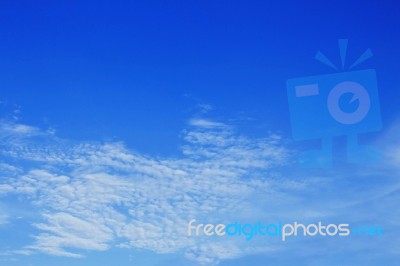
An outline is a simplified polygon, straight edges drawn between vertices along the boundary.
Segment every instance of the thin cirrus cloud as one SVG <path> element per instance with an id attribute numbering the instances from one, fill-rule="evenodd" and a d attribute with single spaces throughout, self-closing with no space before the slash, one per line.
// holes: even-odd
<path id="1" fill-rule="evenodd" d="M 256 178 L 286 163 L 289 152 L 281 143 L 281 138 L 277 135 L 259 139 L 252 139 L 236 134 L 233 128 L 225 124 L 204 119 L 193 119 L 183 133 L 182 157 L 176 158 L 154 158 L 131 151 L 121 143 L 75 143 L 57 138 L 54 134 L 31 126 L 2 121 L 0 133 L 2 137 L 0 143 L 3 161 L 0 166 L 6 173 L 0 186 L 0 196 L 14 196 L 38 211 L 39 217 L 30 223 L 33 233 L 30 243 L 23 243 L 17 253 L 26 254 L 44 253 L 59 256 L 82 258 L 85 251 L 105 251 L 111 248 L 145 249 L 158 253 L 172 253 L 184 250 L 187 258 L 202 264 L 215 264 L 219 261 L 254 253 L 256 249 L 250 248 L 239 241 L 187 237 L 187 224 L 190 219 L 205 219 L 212 216 L 217 222 L 236 210 L 249 205 L 248 200 L 256 193 L 272 193 L 271 184 L 264 178 Z M 17 165 L 6 160 L 18 161 Z"/>
<path id="2" fill-rule="evenodd" d="M 0 145 L 2 181 L 0 185 L 0 197 L 11 197 L 32 209 L 34 214 L 21 217 L 28 223 L 31 229 L 27 234 L 27 240 L 18 244 L 16 251 L 5 250 L 5 254 L 45 254 L 82 259 L 89 251 L 105 252 L 113 248 L 147 250 L 162 254 L 178 253 L 199 264 L 209 265 L 254 254 L 278 254 L 291 253 L 294 261 L 301 260 L 310 264 L 318 260 L 321 264 L 329 264 L 337 258 L 337 252 L 353 252 L 352 258 L 347 258 L 348 263 L 371 265 L 385 256 L 389 264 L 398 257 L 398 240 L 394 238 L 377 238 L 366 241 L 362 238 L 322 240 L 314 239 L 293 239 L 284 243 L 276 239 L 255 239 L 248 241 L 243 238 L 191 237 L 187 235 L 188 220 L 196 219 L 198 223 L 205 223 L 301 221 L 314 223 L 321 220 L 328 222 L 338 221 L 358 225 L 382 225 L 389 236 L 396 235 L 399 215 L 395 210 L 399 197 L 398 166 L 383 164 L 366 168 L 333 169 L 313 172 L 291 168 L 294 153 L 279 135 L 271 134 L 264 138 L 251 138 L 238 134 L 233 126 L 210 120 L 197 118 L 190 120 L 188 127 L 182 131 L 182 156 L 168 158 L 145 155 L 128 149 L 123 143 L 83 142 L 79 143 L 59 138 L 52 132 L 14 122 L 4 121 L 0 123 Z M 393 130 L 380 139 L 379 145 L 383 147 L 397 138 L 397 132 Z M 16 218 L 3 207 L 0 222 L 12 224 Z M 387 150 L 382 148 L 390 158 L 396 158 L 398 145 L 390 145 Z M 323 253 L 323 247 L 331 247 L 332 253 Z"/>

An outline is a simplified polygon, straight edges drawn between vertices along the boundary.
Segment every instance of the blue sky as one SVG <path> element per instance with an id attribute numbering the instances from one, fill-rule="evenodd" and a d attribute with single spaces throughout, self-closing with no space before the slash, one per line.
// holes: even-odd
<path id="1" fill-rule="evenodd" d="M 0 260 L 2 265 L 153 265 L 396 265 L 400 258 L 399 237 L 400 214 L 397 206 L 400 199 L 399 165 L 400 161 L 399 118 L 400 21 L 398 17 L 400 5 L 386 1 L 337 1 L 326 3 L 318 1 L 284 1 L 277 3 L 262 1 L 142 1 L 1 1 L 0 7 Z M 300 152 L 318 145 L 318 141 L 293 142 L 286 86 L 287 79 L 339 73 L 314 59 L 316 52 L 321 51 L 337 65 L 341 65 L 337 39 L 348 39 L 346 62 L 352 63 L 369 47 L 374 55 L 353 70 L 376 69 L 383 130 L 362 135 L 360 141 L 377 147 L 382 155 L 381 163 L 356 165 L 346 162 L 346 138 L 342 135 L 334 139 L 334 162 L 331 168 L 302 169 L 297 162 Z M 188 221 L 194 218 L 203 222 L 318 222 L 381 226 L 386 230 L 383 237 L 315 238 L 294 238 L 286 242 L 275 239 L 256 238 L 250 241 L 239 238 L 191 238 L 186 235 Z"/>

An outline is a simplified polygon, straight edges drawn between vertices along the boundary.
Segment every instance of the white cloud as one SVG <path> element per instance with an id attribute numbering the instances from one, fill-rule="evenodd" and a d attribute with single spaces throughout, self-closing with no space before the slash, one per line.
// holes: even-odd
<path id="1" fill-rule="evenodd" d="M 40 231 L 34 235 L 31 243 L 22 247 L 20 253 L 31 254 L 38 252 L 59 256 L 82 257 L 85 250 L 104 251 L 113 247 L 149 250 L 158 253 L 170 253 L 184 251 L 187 258 L 205 265 L 217 264 L 221 260 L 227 260 L 260 252 L 267 253 L 282 249 L 282 243 L 274 243 L 274 249 L 265 241 L 252 240 L 251 245 L 243 239 L 225 238 L 220 239 L 187 237 L 187 222 L 194 218 L 201 222 L 220 223 L 238 220 L 275 222 L 281 219 L 311 221 L 318 219 L 345 219 L 356 222 L 368 218 L 370 213 L 369 202 L 383 202 L 394 209 L 399 186 L 391 184 L 369 188 L 348 185 L 343 181 L 344 177 L 333 170 L 324 175 L 305 176 L 301 171 L 296 171 L 294 178 L 284 178 L 276 174 L 275 169 L 281 169 L 290 159 L 290 153 L 279 136 L 272 134 L 264 138 L 253 139 L 237 134 L 231 126 L 207 120 L 197 119 L 183 133 L 182 156 L 177 158 L 151 157 L 129 150 L 121 143 L 76 143 L 58 139 L 55 135 L 38 133 L 42 138 L 26 137 L 21 141 L 18 132 L 13 132 L 6 128 L 7 134 L 0 131 L 0 154 L 11 161 L 19 161 L 18 165 L 12 165 L 6 161 L 0 164 L 7 181 L 0 184 L 0 195 L 14 193 L 30 202 L 41 217 L 41 222 L 32 223 L 33 228 Z M 380 210 L 380 217 L 397 217 L 392 211 Z M 306 247 L 296 246 L 300 254 Z"/>
<path id="2" fill-rule="evenodd" d="M 40 135 L 44 133 L 38 128 L 27 125 L 4 121 L 0 121 L 1 133 L 1 137 L 3 138 L 9 136 L 19 137 L 24 136 L 28 137 L 36 135 Z"/>
<path id="3" fill-rule="evenodd" d="M 190 125 L 198 127 L 207 128 L 223 128 L 228 126 L 222 123 L 217 122 L 205 119 L 195 118 L 197 119 L 192 119 L 188 122 L 190 122 Z"/>
<path id="4" fill-rule="evenodd" d="M 75 248 L 89 250 L 105 251 L 109 248 L 108 242 L 112 240 L 113 236 L 112 230 L 102 223 L 87 217 L 88 221 L 74 216 L 68 213 L 43 214 L 46 223 L 35 224 L 34 226 L 44 232 L 44 233 L 35 236 L 36 244 L 26 247 L 29 250 L 34 250 L 56 255 L 76 257 L 81 257 L 81 255 L 65 251 L 69 248 Z"/>
<path id="5" fill-rule="evenodd" d="M 261 182 L 252 176 L 263 175 L 272 168 L 286 162 L 287 150 L 280 145 L 280 139 L 276 136 L 253 140 L 235 134 L 232 128 L 220 123 L 197 119 L 191 121 L 192 128 L 184 132 L 183 157 L 174 159 L 162 158 L 153 158 L 130 151 L 121 143 L 89 143 L 73 144 L 67 141 L 58 139 L 53 135 L 44 133 L 45 139 L 28 138 L 23 141 L 0 140 L 3 156 L 21 161 L 27 160 L 33 164 L 0 186 L 2 193 L 16 193 L 29 198 L 33 205 L 41 213 L 42 221 L 32 225 L 41 232 L 34 236 L 34 242 L 24 247 L 21 251 L 26 253 L 39 252 L 60 256 L 75 257 L 83 256 L 75 250 L 106 250 L 113 246 L 152 250 L 158 253 L 168 253 L 188 249 L 187 256 L 201 263 L 234 257 L 245 253 L 239 243 L 232 243 L 228 240 L 216 246 L 213 240 L 198 242 L 195 238 L 191 238 L 186 235 L 187 222 L 193 218 L 202 219 L 213 217 L 217 220 L 241 208 L 246 200 L 258 191 L 264 192 L 270 190 L 270 184 L 265 181 Z M 4 130 L 19 137 L 21 130 L 9 130 L 22 127 L 9 124 Z M 194 255 L 193 250 L 215 250 L 207 257 Z M 22 130 L 25 138 L 30 130 Z"/>
<path id="6" fill-rule="evenodd" d="M 8 223 L 9 222 L 9 218 L 10 218 L 8 214 L 4 213 L 0 213 L 0 225 L 3 225 Z"/>

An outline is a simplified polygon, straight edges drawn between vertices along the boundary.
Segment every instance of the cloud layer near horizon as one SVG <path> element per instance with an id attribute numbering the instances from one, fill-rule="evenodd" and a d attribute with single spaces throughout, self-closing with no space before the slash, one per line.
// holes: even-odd
<path id="1" fill-rule="evenodd" d="M 291 152 L 279 135 L 272 134 L 264 138 L 255 139 L 238 134 L 233 127 L 222 123 L 204 119 L 192 119 L 183 133 L 182 155 L 172 158 L 149 156 L 133 151 L 120 142 L 76 142 L 58 138 L 54 132 L 8 121 L 0 121 L 0 167 L 2 175 L 0 186 L 0 196 L 17 201 L 31 209 L 31 213 L 21 218 L 30 226 L 28 240 L 12 252 L 27 255 L 41 253 L 66 257 L 79 258 L 84 257 L 87 251 L 106 251 L 113 248 L 147 250 L 157 253 L 170 253 L 183 252 L 188 259 L 204 265 L 216 264 L 221 261 L 259 253 L 273 253 L 283 249 L 295 253 L 301 249 L 306 253 L 320 248 L 319 242 L 308 242 L 300 245 L 276 243 L 254 240 L 250 242 L 242 238 L 223 238 L 187 237 L 188 220 L 195 219 L 199 222 L 216 223 L 238 221 L 271 221 L 299 219 L 303 221 L 337 220 L 356 223 L 371 220 L 371 205 L 379 214 L 381 219 L 394 220 L 400 216 L 392 211 L 394 202 L 398 198 L 400 186 L 396 180 L 373 186 L 358 182 L 363 178 L 370 180 L 382 168 L 371 168 L 365 171 L 356 170 L 342 171 L 328 170 L 325 176 L 311 175 L 297 171 L 294 177 L 282 177 L 282 172 L 292 161 Z M 344 241 L 340 243 L 341 249 L 369 250 L 372 245 L 391 246 L 399 242 L 394 239 L 384 244 L 379 241 L 366 243 L 361 238 L 355 242 Z M 0 224 L 12 223 L 16 219 L 13 214 L 2 211 Z M 399 169 L 385 164 L 384 168 L 392 173 Z M 379 202 L 384 202 L 388 208 L 378 208 Z M 398 254 L 395 250 L 388 248 L 390 254 Z M 390 155 L 396 156 L 396 148 Z M 327 243 L 332 246 L 337 240 Z M 369 252 L 369 257 L 378 255 Z"/>
<path id="2" fill-rule="evenodd" d="M 20 200 L 30 201 L 41 217 L 31 224 L 37 231 L 32 242 L 22 247 L 19 252 L 27 254 L 38 252 L 59 256 L 78 257 L 84 256 L 78 250 L 104 251 L 113 247 L 144 249 L 160 253 L 171 253 L 181 250 L 186 250 L 187 257 L 203 264 L 212 264 L 224 259 L 237 257 L 246 253 L 239 243 L 210 239 L 195 239 L 187 236 L 187 223 L 191 218 L 202 219 L 213 217 L 218 221 L 242 208 L 255 193 L 272 193 L 273 189 L 270 182 L 265 178 L 269 170 L 285 163 L 289 152 L 282 146 L 280 137 L 275 135 L 253 140 L 236 134 L 230 126 L 204 119 L 193 119 L 183 134 L 182 156 L 178 158 L 152 158 L 127 149 L 122 143 L 74 143 L 59 139 L 53 134 L 31 126 L 7 122 L 1 122 L 1 153 L 4 160 L 0 166 L 6 174 L 0 187 L 0 193 L 4 196 L 17 195 Z M 6 160 L 19 162 L 13 164 Z"/>

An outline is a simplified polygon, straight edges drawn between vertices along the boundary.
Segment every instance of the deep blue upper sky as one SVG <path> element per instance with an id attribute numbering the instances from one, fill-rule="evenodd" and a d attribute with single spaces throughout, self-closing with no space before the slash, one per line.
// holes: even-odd
<path id="1" fill-rule="evenodd" d="M 396 71 L 399 67 L 399 5 L 393 2 L 371 1 L 360 3 L 356 1 L 313 2 L 291 1 L 272 3 L 265 1 L 142 1 L 1 1 L 0 6 L 0 75 L 1 97 L 8 102 L 23 107 L 23 121 L 53 125 L 62 136 L 87 139 L 95 137 L 123 139 L 130 145 L 147 152 L 159 152 L 162 147 L 168 152 L 174 152 L 178 134 L 188 118 L 196 112 L 192 107 L 198 103 L 206 103 L 216 107 L 217 114 L 225 118 L 250 117 L 256 119 L 258 124 L 268 123 L 270 128 L 289 132 L 285 82 L 288 78 L 333 72 L 313 58 L 317 50 L 322 50 L 337 64 L 339 60 L 336 39 L 349 38 L 348 60 L 353 61 L 367 48 L 371 48 L 375 56 L 359 68 L 370 67 L 377 69 L 382 101 L 387 104 L 382 111 L 388 122 L 394 116 L 392 107 L 398 105 L 399 91 L 394 88 L 400 84 Z M 149 138 L 143 142 L 144 134 Z"/>

